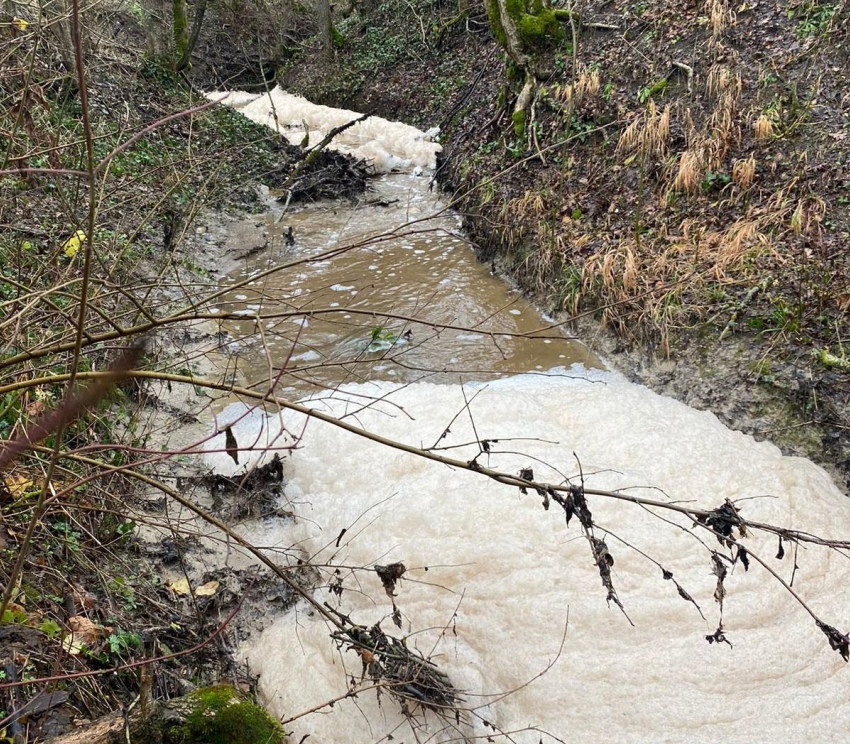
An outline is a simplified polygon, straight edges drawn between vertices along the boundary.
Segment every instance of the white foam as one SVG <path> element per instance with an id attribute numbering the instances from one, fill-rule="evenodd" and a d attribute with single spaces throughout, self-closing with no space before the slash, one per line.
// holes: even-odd
<path id="1" fill-rule="evenodd" d="M 437 154 L 443 148 L 432 140 L 433 130 L 424 133 L 415 127 L 374 116 L 353 126 L 335 137 L 329 147 L 370 162 L 378 172 L 386 173 L 396 170 L 408 171 L 435 167 Z M 360 117 L 357 112 L 318 105 L 276 87 L 267 94 L 252 94 L 239 91 L 229 92 L 214 91 L 205 94 L 209 100 L 219 100 L 227 94 L 222 103 L 231 106 L 250 119 L 279 131 L 293 143 L 300 144 L 304 137 L 304 121 L 309 128 L 309 146 L 315 146 L 334 128 L 344 125 Z"/>
<path id="2" fill-rule="evenodd" d="M 316 361 L 321 358 L 320 354 L 312 350 L 307 351 L 293 355 L 290 358 L 291 361 Z"/>
<path id="3" fill-rule="evenodd" d="M 735 648 L 705 642 L 719 622 L 709 555 L 688 532 L 663 523 L 631 504 L 590 497 L 595 520 L 662 563 L 703 608 L 705 622 L 656 565 L 609 537 L 614 581 L 635 628 L 607 600 L 597 570 L 575 520 L 568 529 L 557 505 L 544 512 L 539 497 L 375 444 L 327 424 L 312 421 L 300 448 L 287 459 L 287 497 L 299 503 L 299 519 L 274 535 L 277 546 L 300 545 L 315 561 L 357 566 L 402 561 L 411 568 L 397 595 L 409 644 L 430 655 L 476 707 L 488 702 L 487 695 L 521 687 L 555 659 L 569 609 L 569 629 L 561 659 L 544 677 L 479 712 L 502 730 L 520 730 L 532 725 L 570 742 L 733 744 L 845 741 L 850 725 L 847 667 L 808 615 L 758 566 L 730 571 L 723 624 Z M 725 500 L 774 495 L 739 502 L 745 516 L 829 536 L 850 523 L 850 504 L 821 469 L 804 459 L 783 457 L 777 448 L 726 428 L 711 413 L 696 411 L 609 373 L 591 373 L 596 382 L 533 374 L 490 382 L 470 406 L 479 438 L 502 438 L 492 449 L 523 450 L 527 455 L 491 455 L 481 461 L 513 473 L 530 465 L 539 479 L 561 481 L 558 471 L 575 475 L 577 453 L 591 488 L 654 486 L 664 491 L 636 490 L 629 493 L 714 508 Z M 345 693 L 350 675 L 360 679 L 360 659 L 336 650 L 326 625 L 301 605 L 275 622 L 247 653 L 264 698 L 277 715 L 289 717 Z M 349 392 L 378 398 L 388 394 L 400 408 L 381 403 L 358 412 L 354 420 L 371 430 L 414 445 L 433 444 L 465 404 L 459 386 L 420 383 L 403 387 L 380 383 L 348 388 Z M 391 699 L 370 692 L 290 724 L 298 742 L 306 735 L 325 744 L 380 741 L 390 731 L 398 741 L 445 741 L 452 737 L 434 718 L 413 737 Z M 811 547 L 800 552 L 794 587 L 823 619 L 844 629 L 850 614 L 850 561 L 835 553 Z M 391 604 L 374 572 L 362 571 L 354 578 L 343 571 L 346 590 L 340 600 L 321 588 L 315 598 L 334 603 L 364 626 L 381 620 L 389 633 Z M 746 542 L 788 580 L 794 559 L 774 560 L 778 541 L 755 536 Z M 273 439 L 278 425 L 253 416 L 236 430 L 238 441 Z M 442 444 L 457 444 L 475 439 L 467 417 L 461 415 Z M 364 403 L 323 400 L 322 409 L 350 413 Z M 471 735 L 507 741 L 474 720 Z M 527 730 L 511 740 L 532 744 L 549 737 Z M 471 459 L 478 451 L 473 447 L 450 451 L 456 458 Z M 507 441 L 511 437 L 533 437 L 560 442 Z M 225 472 L 233 466 L 226 455 L 215 455 Z M 343 528 L 351 529 L 338 548 L 335 539 Z M 483 385 L 467 385 L 467 399 Z M 293 415 L 293 432 L 303 424 Z"/>

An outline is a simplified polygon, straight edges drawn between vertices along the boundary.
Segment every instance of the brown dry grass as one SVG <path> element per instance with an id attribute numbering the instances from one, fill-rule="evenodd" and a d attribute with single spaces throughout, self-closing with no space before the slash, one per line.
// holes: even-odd
<path id="1" fill-rule="evenodd" d="M 737 116 L 737 109 L 743 87 L 743 81 L 740 73 L 733 73 L 727 66 L 716 64 L 709 71 L 706 83 L 706 95 L 714 103 L 706 127 L 706 132 L 710 146 L 708 149 L 710 166 L 715 169 L 719 168 L 730 148 L 740 137 L 740 128 Z"/>
<path id="2" fill-rule="evenodd" d="M 725 29 L 733 25 L 736 20 L 735 14 L 730 8 L 727 0 L 708 0 L 705 4 L 705 10 L 708 17 L 712 33 L 712 40 L 715 41 L 720 37 Z"/>
<path id="3" fill-rule="evenodd" d="M 545 212 L 546 206 L 543 196 L 540 192 L 533 190 L 526 190 L 522 197 L 517 198 L 507 201 L 503 217 L 513 215 L 515 219 L 524 219 L 531 216 L 540 216 Z"/>
<path id="4" fill-rule="evenodd" d="M 598 69 L 591 70 L 583 65 L 578 72 L 575 82 L 562 86 L 556 86 L 554 90 L 554 95 L 565 104 L 574 106 L 585 100 L 591 99 L 598 94 L 601 85 L 600 78 L 600 74 Z"/>
<path id="5" fill-rule="evenodd" d="M 766 114 L 763 113 L 756 118 L 752 126 L 754 134 L 757 140 L 762 141 L 767 141 L 772 139 L 775 134 L 775 124 L 772 118 Z"/>
<path id="6" fill-rule="evenodd" d="M 666 107 L 663 112 L 659 112 L 654 102 L 650 100 L 645 110 L 638 115 L 625 129 L 618 140 L 617 152 L 621 154 L 635 153 L 647 157 L 656 156 L 661 158 L 665 155 L 670 133 L 670 106 Z"/>
<path id="7" fill-rule="evenodd" d="M 740 190 L 745 191 L 750 189 L 755 179 L 756 169 L 756 163 L 754 155 L 752 153 L 749 158 L 743 159 L 738 159 L 733 162 L 732 173 L 732 179 L 735 184 Z"/>
<path id="8" fill-rule="evenodd" d="M 673 185 L 675 191 L 690 193 L 698 191 L 706 170 L 706 162 L 705 144 L 701 142 L 690 145 L 680 156 L 678 170 Z"/>

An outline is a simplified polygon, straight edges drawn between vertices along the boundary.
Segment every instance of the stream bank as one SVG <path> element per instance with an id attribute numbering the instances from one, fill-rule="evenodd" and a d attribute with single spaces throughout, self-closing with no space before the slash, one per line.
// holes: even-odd
<path id="1" fill-rule="evenodd" d="M 176 391 L 126 379 L 66 428 L 53 500 L 36 522 L 31 519 L 48 468 L 49 450 L 26 452 L 0 473 L 0 582 L 4 591 L 30 524 L 36 524 L 30 551 L 0 620 L 0 738 L 39 742 L 131 705 L 139 692 L 139 659 L 168 657 L 155 665 L 147 690 L 158 700 L 182 696 L 197 686 L 226 680 L 248 695 L 252 681 L 236 663 L 232 647 L 263 620 L 270 607 L 286 606 L 290 599 L 279 583 L 242 565 L 210 570 L 211 547 L 226 553 L 226 542 L 135 476 L 160 477 L 229 523 L 274 515 L 278 507 L 268 502 L 280 489 L 281 475 L 270 471 L 254 489 L 214 480 L 161 451 L 168 432 L 188 432 L 208 399 L 187 385 Z M 185 307 L 217 285 L 221 254 L 203 248 L 206 231 L 266 208 L 261 189 L 293 185 L 293 203 L 342 192 L 356 198 L 365 190 L 364 174 L 345 156 L 325 151 L 289 182 L 305 151 L 223 107 L 212 106 L 170 71 L 151 64 L 139 42 L 140 20 L 124 7 L 99 16 L 100 6 L 85 18 L 104 47 L 85 45 L 89 114 L 95 160 L 115 154 L 97 182 L 92 283 L 80 365 L 84 373 L 110 367 L 126 340 L 89 343 L 89 338 L 142 318 Z M 0 183 L 0 296 L 2 355 L 0 359 L 0 451 L 62 405 L 66 386 L 50 378 L 71 368 L 73 354 L 61 347 L 37 357 L 40 362 L 14 361 L 20 350 L 37 350 L 73 336 L 89 211 L 87 190 L 77 176 L 85 160 L 82 108 L 49 25 L 2 20 L 4 57 L 2 130 L 16 133 L 4 146 L 10 167 Z M 143 368 L 162 372 L 202 367 L 191 354 L 218 345 L 217 329 L 190 323 L 143 335 Z M 209 637 L 241 602 L 240 624 Z M 63 677 L 57 695 L 45 697 L 43 677 Z M 196 596 L 187 590 L 188 582 L 207 591 Z M 41 384 L 25 387 L 34 376 Z"/>

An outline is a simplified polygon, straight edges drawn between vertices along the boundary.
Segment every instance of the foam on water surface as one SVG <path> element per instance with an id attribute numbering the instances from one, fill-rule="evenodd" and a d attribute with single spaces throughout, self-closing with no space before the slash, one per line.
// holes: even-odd
<path id="1" fill-rule="evenodd" d="M 216 91 L 205 94 L 209 100 L 220 100 L 254 121 L 279 131 L 296 145 L 303 140 L 305 122 L 309 133 L 309 144 L 314 147 L 333 129 L 358 119 L 361 113 L 319 105 L 276 87 L 267 93 L 255 94 L 238 91 L 227 93 Z M 341 133 L 328 146 L 367 161 L 379 172 L 385 173 L 397 170 L 409 170 L 417 168 L 433 168 L 441 146 L 430 140 L 438 134 L 436 130 L 424 132 L 410 125 L 373 116 Z"/>
<path id="2" fill-rule="evenodd" d="M 590 507 L 598 524 L 663 564 L 700 605 L 706 620 L 663 579 L 660 568 L 610 535 L 605 538 L 615 559 L 612 578 L 635 628 L 607 600 L 597 571 L 575 519 L 568 530 L 557 506 L 545 512 L 537 496 L 381 446 L 324 423 L 310 421 L 300 447 L 287 458 L 287 499 L 298 519 L 275 533 L 254 535 L 266 545 L 299 547 L 316 562 L 362 567 L 401 561 L 410 568 L 396 598 L 411 645 L 434 659 L 475 707 L 487 704 L 498 693 L 525 685 L 556 658 L 569 610 L 569 626 L 560 659 L 542 678 L 478 712 L 505 732 L 533 726 L 569 742 L 735 742 L 845 742 L 850 728 L 847 667 L 803 609 L 757 565 L 730 570 L 723 624 L 734 647 L 706 643 L 719 621 L 709 554 L 688 531 L 664 524 L 637 506 L 591 497 Z M 478 437 L 502 439 L 493 449 L 523 452 L 490 456 L 485 462 L 512 473 L 531 465 L 538 479 L 556 481 L 576 473 L 578 455 L 589 487 L 608 489 L 644 486 L 629 493 L 714 508 L 728 498 L 739 502 L 745 516 L 832 537 L 850 522 L 850 504 L 820 468 L 723 426 L 711 413 L 696 411 L 611 373 L 573 371 L 578 377 L 523 375 L 488 383 L 471 405 Z M 276 714 L 285 718 L 345 693 L 348 679 L 361 675 L 359 658 L 336 651 L 327 626 L 304 605 L 277 620 L 246 653 L 264 697 Z M 365 428 L 414 445 L 433 445 L 465 403 L 459 386 L 377 383 L 352 387 L 314 405 L 337 415 L 350 414 Z M 370 692 L 292 724 L 297 741 L 306 734 L 324 744 L 380 741 L 391 731 L 396 741 L 414 741 L 394 702 Z M 845 626 L 850 614 L 850 563 L 836 552 L 810 547 L 800 552 L 794 588 L 828 622 Z M 363 626 L 379 621 L 390 631 L 391 604 L 375 573 L 343 571 L 345 590 L 340 601 L 325 589 L 316 589 L 316 598 L 336 604 Z M 254 411 L 235 428 L 240 441 L 281 442 L 279 420 Z M 793 564 L 791 545 L 783 562 L 775 559 L 777 539 L 755 536 L 746 542 L 789 581 Z M 473 441 L 470 419 L 460 416 L 441 445 Z M 457 731 L 442 732 L 435 720 L 417 731 L 419 742 L 457 740 Z M 473 718 L 467 736 L 496 735 Z M 513 741 L 538 743 L 539 731 L 515 733 Z M 299 433 L 305 423 L 286 413 L 287 429 Z M 475 447 L 448 451 L 462 460 L 474 457 Z M 211 456 L 223 471 L 233 467 L 224 455 Z M 225 411 L 220 422 L 245 412 L 237 406 Z M 363 408 L 370 395 L 391 401 Z M 709 535 L 694 530 L 711 548 L 720 549 Z M 342 529 L 348 530 L 339 547 L 334 544 Z M 467 398 L 483 385 L 467 385 Z"/>

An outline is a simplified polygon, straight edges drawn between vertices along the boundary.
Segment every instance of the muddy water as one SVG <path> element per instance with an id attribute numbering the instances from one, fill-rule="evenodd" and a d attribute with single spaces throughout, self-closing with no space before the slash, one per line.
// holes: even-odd
<path id="1" fill-rule="evenodd" d="M 224 328 L 242 340 L 240 370 L 252 384 L 268 378 L 268 362 L 285 371 L 280 384 L 304 391 L 313 387 L 380 379 L 408 382 L 424 379 L 441 382 L 481 379 L 574 365 L 600 366 L 585 347 L 554 329 L 528 301 L 478 261 L 464 237 L 458 216 L 446 210 L 441 198 L 430 189 L 427 175 L 385 174 L 373 180 L 371 190 L 359 204 L 329 203 L 294 209 L 273 202 L 263 220 L 254 226 L 266 248 L 240 262 L 224 283 L 239 284 L 277 264 L 304 260 L 300 265 L 249 283 L 226 294 L 217 305 L 222 312 L 244 314 L 245 321 L 228 321 Z M 335 248 L 362 246 L 327 259 L 322 256 Z M 262 319 L 283 310 L 299 316 Z"/>
<path id="2" fill-rule="evenodd" d="M 590 496 L 596 531 L 615 559 L 611 575 L 624 611 L 610 601 L 581 530 L 537 497 L 361 438 L 335 426 L 288 413 L 269 415 L 237 401 L 218 416 L 220 428 L 232 422 L 237 441 L 259 443 L 237 467 L 226 454 L 223 433 L 210 442 L 209 464 L 222 473 L 240 472 L 268 455 L 259 445 L 297 437 L 298 447 L 286 457 L 286 507 L 295 518 L 244 525 L 244 535 L 290 566 L 308 558 L 318 569 L 313 595 L 367 627 L 377 623 L 434 661 L 464 694 L 464 712 L 447 720 L 415 708 L 407 718 L 388 695 L 363 688 L 361 659 L 330 641 L 331 629 L 305 604 L 298 604 L 242 649 L 269 708 L 289 724 L 293 740 L 338 744 L 398 741 L 598 742 L 724 744 L 842 742 L 850 739 L 847 666 L 797 599 L 752 559 L 749 571 L 729 551 L 681 516 Z M 226 281 L 249 283 L 224 297 L 219 310 L 243 314 L 229 325 L 244 376 L 258 382 L 286 367 L 281 383 L 299 396 L 333 384 L 335 392 L 310 404 L 366 430 L 412 446 L 442 448 L 461 460 L 484 457 L 489 466 L 513 473 L 530 466 L 542 481 L 584 478 L 588 486 L 713 509 L 731 499 L 747 517 L 839 539 L 850 531 L 850 504 L 820 467 L 725 427 L 713 415 L 665 398 L 598 367 L 579 343 L 555 337 L 532 342 L 516 336 L 546 325 L 543 317 L 475 261 L 452 214 L 364 247 L 327 260 L 319 254 L 439 210 L 439 199 L 415 171 L 423 142 L 407 128 L 380 121 L 349 147 L 376 154 L 382 163 L 408 163 L 408 173 L 383 176 L 370 198 L 389 206 L 318 205 L 297 212 L 272 209 L 250 244 L 269 245 L 248 257 Z M 821 619 L 845 632 L 850 614 L 850 563 L 843 554 L 813 546 L 778 557 L 776 536 L 751 535 L 746 543 Z M 311 132 L 355 114 L 314 107 L 279 93 L 276 125 L 308 118 Z M 408 568 L 393 597 L 388 597 L 373 567 L 398 561 Z M 717 602 L 711 550 L 729 558 L 723 611 Z M 355 312 L 366 309 L 461 327 L 453 331 Z M 268 120 L 271 104 L 250 96 L 239 99 L 253 119 Z M 263 280 L 258 277 L 270 262 L 313 259 Z M 707 642 L 721 625 L 731 645 Z M 485 455 L 477 447 L 482 438 L 494 443 Z M 394 606 L 401 614 L 401 629 L 391 622 Z M 285 311 L 299 317 L 262 317 Z M 284 241 L 291 225 L 294 245 Z"/>

